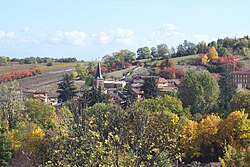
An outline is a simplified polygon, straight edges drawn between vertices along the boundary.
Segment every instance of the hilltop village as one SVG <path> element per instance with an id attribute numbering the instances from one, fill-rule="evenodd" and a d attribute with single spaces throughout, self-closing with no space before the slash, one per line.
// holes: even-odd
<path id="1" fill-rule="evenodd" d="M 249 36 L 241 38 L 226 38 L 208 43 L 202 42 L 195 44 L 186 40 L 176 48 L 169 49 L 166 44 L 161 44 L 151 48 L 145 47 L 138 48 L 136 53 L 126 49 L 105 55 L 101 61 L 89 62 L 79 61 L 74 58 L 65 58 L 59 59 L 32 57 L 21 59 L 0 56 L 0 155 L 0 166 L 58 166 L 184 166 L 219 166 L 223 167 L 234 166 L 249 167 L 250 133 L 250 56 L 249 52 L 250 44 Z"/>

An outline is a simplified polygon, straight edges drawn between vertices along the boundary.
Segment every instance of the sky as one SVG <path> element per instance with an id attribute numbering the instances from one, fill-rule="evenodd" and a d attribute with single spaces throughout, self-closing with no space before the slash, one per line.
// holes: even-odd
<path id="1" fill-rule="evenodd" d="M 163 43 L 168 45 L 168 47 L 174 47 L 186 40 L 196 43 L 203 41 L 208 42 L 226 37 L 242 37 L 250 34 L 250 24 L 249 20 L 250 12 L 250 0 L 0 0 L 0 55 L 12 58 L 20 58 L 33 56 L 58 58 L 75 57 L 79 60 L 91 61 L 94 60 L 99 60 L 106 54 L 111 54 L 122 49 L 128 49 L 135 52 L 140 47 L 148 46 L 149 48 Z"/>

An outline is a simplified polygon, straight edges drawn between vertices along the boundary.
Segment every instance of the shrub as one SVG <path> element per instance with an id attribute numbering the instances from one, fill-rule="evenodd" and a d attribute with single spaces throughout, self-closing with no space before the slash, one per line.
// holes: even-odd
<path id="1" fill-rule="evenodd" d="M 8 161 L 11 159 L 12 153 L 11 147 L 11 143 L 7 136 L 5 134 L 1 134 L 0 137 L 0 166 L 7 166 Z"/>

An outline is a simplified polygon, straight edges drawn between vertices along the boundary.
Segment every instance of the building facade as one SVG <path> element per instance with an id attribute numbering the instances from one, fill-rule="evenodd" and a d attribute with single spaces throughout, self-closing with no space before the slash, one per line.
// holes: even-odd
<path id="1" fill-rule="evenodd" d="M 250 88 L 250 70 L 246 71 L 236 71 L 232 73 L 234 76 L 235 81 L 237 85 L 237 88 L 240 89 L 245 89 Z"/>

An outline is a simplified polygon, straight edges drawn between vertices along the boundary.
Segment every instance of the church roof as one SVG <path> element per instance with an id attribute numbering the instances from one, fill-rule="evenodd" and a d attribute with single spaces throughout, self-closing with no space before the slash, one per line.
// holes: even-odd
<path id="1" fill-rule="evenodd" d="M 99 61 L 96 69 L 95 79 L 103 79 L 101 72 L 101 66 Z"/>

